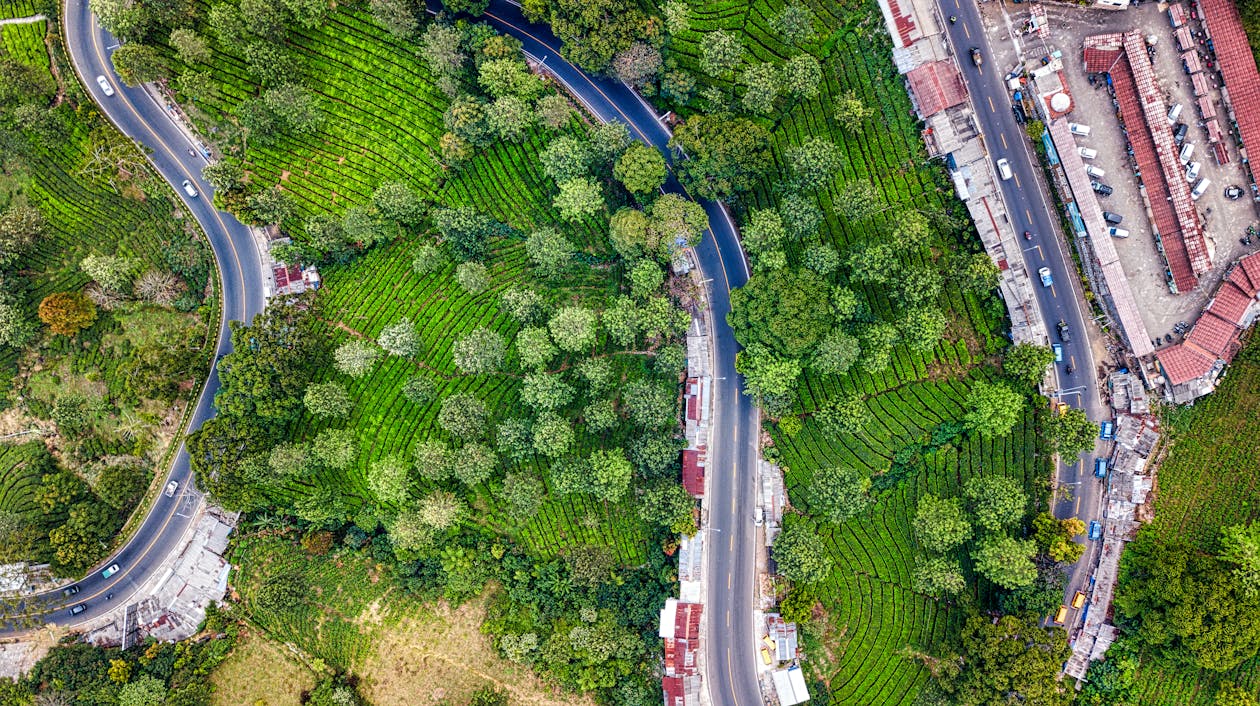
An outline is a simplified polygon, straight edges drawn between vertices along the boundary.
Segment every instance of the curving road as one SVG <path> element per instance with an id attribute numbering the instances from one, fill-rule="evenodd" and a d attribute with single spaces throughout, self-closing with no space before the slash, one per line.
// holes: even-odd
<path id="1" fill-rule="evenodd" d="M 67 0 L 64 9 L 64 38 L 70 59 L 86 90 L 112 122 L 144 148 L 155 168 L 171 185 L 208 236 L 218 266 L 223 307 L 214 360 L 231 351 L 228 320 L 248 321 L 264 307 L 262 274 L 255 246 L 247 228 L 229 214 L 218 212 L 212 205 L 213 189 L 199 176 L 205 160 L 189 155 L 190 142 L 145 90 L 124 86 L 111 69 L 109 54 L 117 42 L 94 20 L 86 0 Z M 59 591 L 31 596 L 23 603 L 24 617 L 41 616 L 45 622 L 65 626 L 82 624 L 126 603 L 142 584 L 166 568 L 166 561 L 177 548 L 203 498 L 193 485 L 188 455 L 181 444 L 166 480 L 177 480 L 179 488 L 172 498 L 160 492 L 137 531 L 120 550 L 75 584 L 81 591 L 68 599 Z M 186 430 L 192 432 L 214 414 L 213 397 L 218 388 L 217 369 L 213 368 L 197 399 Z M 202 196 L 190 199 L 180 186 L 187 178 Z M 106 97 L 95 77 L 104 75 L 116 93 Z M 106 580 L 101 572 L 104 567 L 117 563 L 120 570 Z M 87 605 L 86 611 L 71 617 L 67 607 L 80 603 Z M 10 620 L 0 630 L 0 635 L 22 630 Z"/>
<path id="2" fill-rule="evenodd" d="M 999 66 L 974 0 L 937 0 L 944 26 L 954 48 L 975 112 L 977 121 L 992 159 L 1008 158 L 1014 177 L 1000 183 L 1015 232 L 1031 231 L 1033 235 L 1023 254 L 1036 288 L 1036 301 L 1053 341 L 1062 343 L 1065 360 L 1054 368 L 1057 396 L 1071 406 L 1084 409 L 1092 420 L 1110 419 L 1111 411 L 1100 398 L 1097 369 L 1090 343 L 1092 326 L 1086 319 L 1076 266 L 1059 234 L 1059 218 L 1051 208 L 1041 177 L 1041 167 L 1030 150 L 1025 133 L 1014 117 L 1009 90 L 1005 83 L 1006 66 Z M 1102 520 L 1102 484 L 1092 476 L 1092 461 L 1061 464 L 1057 470 L 1058 485 L 1067 487 L 1073 492 L 1055 503 L 1052 511 L 1058 518 L 1079 517 L 1088 525 L 1090 520 Z M 1070 568 L 1066 596 L 1071 596 L 1077 590 L 1085 590 L 1094 566 L 1093 547 L 1089 548 L 1083 558 Z M 1055 286 L 1047 288 L 1038 285 L 1035 270 L 1049 266 Z M 1069 325 L 1072 341 L 1063 344 L 1055 329 L 1060 319 Z M 985 61 L 977 68 L 968 55 L 972 46 L 979 49 Z M 943 20 L 951 15 L 958 17 L 955 24 Z M 1070 362 L 1076 370 L 1070 374 L 1065 370 Z M 1079 611 L 1072 611 L 1073 618 L 1079 617 Z"/>

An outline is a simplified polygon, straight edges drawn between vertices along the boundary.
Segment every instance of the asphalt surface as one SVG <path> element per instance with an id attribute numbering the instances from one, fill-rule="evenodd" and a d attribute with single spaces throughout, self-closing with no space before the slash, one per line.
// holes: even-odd
<path id="1" fill-rule="evenodd" d="M 1005 157 L 1010 163 L 1013 178 L 1001 182 L 1002 192 L 1016 233 L 1032 232 L 1031 240 L 1024 240 L 1024 256 L 1036 289 L 1036 300 L 1052 341 L 1063 346 L 1063 362 L 1054 366 L 1059 398 L 1073 407 L 1083 408 L 1092 420 L 1111 419 L 1111 409 L 1101 401 L 1090 336 L 1093 329 L 1086 326 L 1082 291 L 1068 245 L 1059 235 L 1058 220 L 1042 182 L 1040 167 L 1031 151 L 1021 124 L 1016 122 L 1005 78 L 1013 66 L 998 65 L 975 0 L 937 0 L 944 26 L 954 48 L 987 147 L 994 162 Z M 1092 520 L 1102 520 L 1102 482 L 1093 477 L 1093 454 L 1086 454 L 1083 462 L 1058 467 L 1059 485 L 1072 489 L 1071 496 L 1056 500 L 1053 513 L 1060 518 L 1079 517 L 1087 524 Z M 1080 538 L 1089 545 L 1083 558 L 1070 568 L 1066 596 L 1087 588 L 1098 543 Z M 1049 267 L 1054 284 L 1050 287 L 1039 287 L 1037 272 L 1041 267 Z M 1063 342 L 1055 327 L 1059 321 L 1067 322 L 1072 341 Z M 976 66 L 969 54 L 973 47 L 980 49 L 983 64 Z M 1065 372 L 1069 363 L 1075 368 L 1072 374 Z M 1080 611 L 1070 611 L 1071 618 L 1077 618 Z M 947 18 L 958 17 L 952 25 Z"/>
<path id="2" fill-rule="evenodd" d="M 143 89 L 126 87 L 113 71 L 108 57 L 117 41 L 97 24 L 85 0 L 67 0 L 64 10 L 64 38 L 73 65 L 88 93 L 115 125 L 145 148 L 152 163 L 173 188 L 209 238 L 218 265 L 223 303 L 215 360 L 231 351 L 228 320 L 248 321 L 265 307 L 262 276 L 257 253 L 248 229 L 230 215 L 216 211 L 212 204 L 213 189 L 200 178 L 205 159 L 189 154 L 192 145 L 156 102 Z M 192 482 L 188 456 L 182 442 L 164 484 L 173 479 L 179 489 L 170 497 L 160 492 L 138 530 L 121 549 L 74 584 L 80 592 L 67 598 L 59 591 L 31 596 L 22 604 L 22 618 L 41 617 L 43 622 L 74 627 L 125 604 L 142 584 L 164 569 L 203 498 Z M 213 397 L 219 386 L 216 369 L 212 371 L 197 400 L 186 430 L 193 431 L 214 414 Z M 12 615 L 0 628 L 0 635 L 20 631 L 21 626 Z M 95 77 L 104 76 L 116 94 L 107 97 Z M 185 179 L 194 184 L 199 197 L 189 197 L 181 187 Z M 80 603 L 87 607 L 79 615 L 70 615 L 69 608 Z M 117 563 L 118 571 L 105 579 L 103 569 Z"/>

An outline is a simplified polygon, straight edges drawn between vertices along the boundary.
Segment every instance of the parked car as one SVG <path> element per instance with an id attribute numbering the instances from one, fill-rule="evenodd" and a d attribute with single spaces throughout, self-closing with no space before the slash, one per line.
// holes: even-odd
<path id="1" fill-rule="evenodd" d="M 1103 530 L 1102 524 L 1095 520 L 1090 521 L 1088 536 L 1090 540 L 1095 541 L 1100 540 Z"/>
<path id="2" fill-rule="evenodd" d="M 1068 608 L 1065 606 L 1060 606 L 1056 612 L 1053 621 L 1056 625 L 1063 625 L 1066 619 Z"/>
<path id="3" fill-rule="evenodd" d="M 103 578 L 107 579 L 114 575 L 120 570 L 119 564 L 115 563 L 105 569 L 102 573 Z"/>
<path id="4" fill-rule="evenodd" d="M 1229 185 L 1224 191 L 1224 196 L 1231 200 L 1237 200 L 1243 193 L 1243 189 L 1235 185 Z"/>
<path id="5" fill-rule="evenodd" d="M 1091 188 L 1101 196 L 1110 196 L 1113 192 L 1113 188 L 1105 184 L 1095 180 L 1091 181 Z"/>
<path id="6" fill-rule="evenodd" d="M 1097 458 L 1095 461 L 1094 476 L 1101 479 L 1106 478 L 1108 467 L 1107 460 L 1104 458 Z"/>
<path id="7" fill-rule="evenodd" d="M 1179 161 L 1184 165 L 1190 161 L 1195 149 L 1194 143 L 1184 143 L 1182 146 L 1178 156 Z"/>
<path id="8" fill-rule="evenodd" d="M 1071 337 L 1070 328 L 1064 320 L 1060 320 L 1056 327 L 1059 336 L 1062 342 L 1067 343 L 1071 342 Z"/>
<path id="9" fill-rule="evenodd" d="M 1118 225 L 1123 222 L 1123 216 L 1105 210 L 1101 213 L 1105 221 L 1112 224 Z"/>
<path id="10" fill-rule="evenodd" d="M 1170 125 L 1175 124 L 1177 121 L 1183 109 L 1182 104 L 1178 103 L 1170 109 L 1167 115 Z"/>
<path id="11" fill-rule="evenodd" d="M 1043 267 L 1038 270 L 1038 273 L 1043 287 L 1051 287 L 1053 284 L 1053 279 L 1051 271 L 1048 267 Z"/>
<path id="12" fill-rule="evenodd" d="M 1001 179 L 1008 180 L 1012 178 L 1012 172 L 1009 161 L 1005 157 L 997 160 L 996 165 Z"/>
<path id="13" fill-rule="evenodd" d="M 107 97 L 111 97 L 116 93 L 105 76 L 101 75 L 97 75 L 96 81 L 101 90 Z"/>
<path id="14" fill-rule="evenodd" d="M 1081 591 L 1077 591 L 1075 594 L 1071 604 L 1073 609 L 1079 609 L 1083 606 L 1086 601 L 1086 594 Z"/>
<path id="15" fill-rule="evenodd" d="M 1186 176 L 1187 182 L 1194 183 L 1200 174 L 1201 167 L 1201 163 L 1197 161 L 1192 161 L 1187 165 Z"/>
<path id="16" fill-rule="evenodd" d="M 64 597 L 69 597 L 75 595 L 79 593 L 81 589 L 78 585 L 72 585 L 65 588 L 62 592 Z"/>
<path id="17" fill-rule="evenodd" d="M 1062 346 L 1058 343 L 1053 343 L 1052 348 L 1054 355 L 1054 361 L 1057 363 L 1062 363 L 1064 358 Z"/>
<path id="18" fill-rule="evenodd" d="M 1174 140 L 1177 145 L 1181 145 L 1184 141 L 1189 127 L 1184 123 L 1178 123 L 1174 129 Z"/>
<path id="19" fill-rule="evenodd" d="M 1075 135 L 1083 137 L 1089 137 L 1092 128 L 1088 125 L 1071 122 L 1068 125 L 1070 131 Z"/>
<path id="20" fill-rule="evenodd" d="M 1108 234 L 1113 237 L 1120 238 L 1127 238 L 1130 236 L 1130 232 L 1126 229 L 1117 227 L 1108 227 Z"/>
<path id="21" fill-rule="evenodd" d="M 1085 159 L 1093 159 L 1097 157 L 1097 150 L 1091 148 L 1085 147 L 1079 147 L 1078 152 L 1081 157 Z"/>
<path id="22" fill-rule="evenodd" d="M 1099 167 L 1092 165 L 1086 165 L 1085 170 L 1087 175 L 1095 179 L 1102 179 L 1105 175 L 1105 170 Z"/>
<path id="23" fill-rule="evenodd" d="M 1204 178 L 1195 184 L 1191 192 L 1191 198 L 1196 201 L 1203 195 L 1210 184 L 1210 179 Z"/>
<path id="24" fill-rule="evenodd" d="M 1105 440 L 1114 440 L 1114 424 L 1110 421 L 1104 421 L 1100 423 L 1100 439 Z"/>
<path id="25" fill-rule="evenodd" d="M 178 487 L 178 481 L 172 480 L 166 485 L 165 490 L 165 495 L 168 497 L 173 497 Z"/>
<path id="26" fill-rule="evenodd" d="M 86 604 L 80 603 L 71 608 L 69 612 L 71 616 L 75 616 L 80 614 L 84 612 L 87 608 Z"/>

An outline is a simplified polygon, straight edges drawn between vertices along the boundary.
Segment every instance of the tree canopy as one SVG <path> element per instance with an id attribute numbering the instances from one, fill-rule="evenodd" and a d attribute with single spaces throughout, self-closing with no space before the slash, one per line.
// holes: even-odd
<path id="1" fill-rule="evenodd" d="M 745 286 L 731 292 L 731 309 L 728 320 L 741 344 L 747 346 L 758 342 L 779 355 L 793 358 L 807 356 L 828 333 L 833 323 L 829 302 L 830 287 L 826 281 L 815 273 L 804 269 L 781 269 L 754 275 Z"/>

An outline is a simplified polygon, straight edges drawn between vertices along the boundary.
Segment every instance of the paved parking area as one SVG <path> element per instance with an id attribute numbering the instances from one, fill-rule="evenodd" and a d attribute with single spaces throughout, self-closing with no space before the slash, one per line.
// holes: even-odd
<path id="1" fill-rule="evenodd" d="M 1230 135 L 1224 138 L 1231 162 L 1218 166 L 1210 153 L 1206 131 L 1200 123 L 1191 80 L 1183 69 L 1168 17 L 1157 2 L 1145 2 L 1128 10 L 1113 11 L 1045 4 L 1050 29 L 1046 41 L 1025 39 L 1025 58 L 1034 59 L 1043 50 L 1061 50 L 1064 63 L 1063 74 L 1076 102 L 1070 120 L 1092 126 L 1089 138 L 1078 138 L 1078 144 L 1097 150 L 1098 156 L 1089 162 L 1106 172 L 1100 180 L 1114 188 L 1111 196 L 1098 198 L 1101 208 L 1124 217 L 1121 227 L 1131 232 L 1130 238 L 1116 239 L 1115 245 L 1151 336 L 1169 335 L 1178 321 L 1193 321 L 1219 282 L 1226 266 L 1240 255 L 1259 246 L 1245 247 L 1238 241 L 1249 225 L 1258 221 L 1254 204 L 1245 197 L 1234 202 L 1224 198 L 1223 191 L 1228 184 L 1245 185 L 1236 145 Z M 1192 292 L 1175 295 L 1169 291 L 1163 256 L 1157 251 L 1147 210 L 1141 195 L 1111 95 L 1102 84 L 1091 86 L 1082 64 L 1082 40 L 1089 35 L 1136 30 L 1155 37 L 1157 79 L 1169 105 L 1183 104 L 1180 120 L 1189 126 L 1186 142 L 1196 144 L 1192 161 L 1201 162 L 1200 177 L 1210 179 L 1211 185 L 1197 203 L 1204 225 L 1214 269 L 1200 278 L 1199 286 Z M 1026 5 L 1007 5 L 1017 27 L 1026 17 Z M 1223 126 L 1226 122 L 1219 100 L 1218 88 L 1210 92 Z M 1220 86 L 1219 76 L 1207 69 L 1213 86 Z"/>

